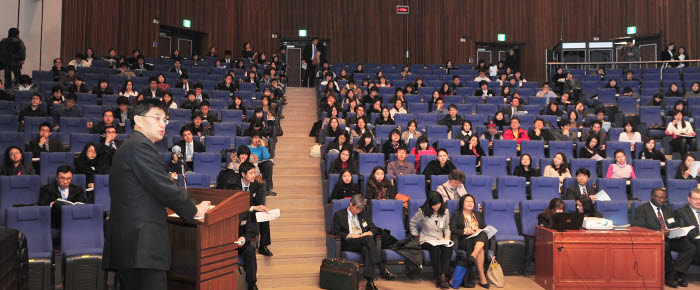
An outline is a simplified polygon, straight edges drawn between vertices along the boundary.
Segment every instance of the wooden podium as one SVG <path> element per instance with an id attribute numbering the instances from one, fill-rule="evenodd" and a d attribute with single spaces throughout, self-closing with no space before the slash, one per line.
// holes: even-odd
<path id="1" fill-rule="evenodd" d="M 638 227 L 631 227 L 626 231 L 603 230 L 575 230 L 560 232 L 539 226 L 536 230 L 536 283 L 546 289 L 599 289 L 603 288 L 614 289 L 664 289 L 664 237 L 662 233 Z"/>
<path id="2" fill-rule="evenodd" d="M 215 289 L 234 289 L 238 286 L 237 255 L 239 246 L 234 243 L 238 238 L 239 214 L 247 212 L 250 206 L 250 197 L 248 192 L 216 189 L 188 188 L 188 193 L 197 203 L 208 199 L 215 207 L 207 212 L 204 219 L 196 220 L 194 224 L 185 223 L 178 217 L 168 217 L 169 236 L 171 247 L 172 265 L 168 275 L 168 289 L 194 289 L 198 290 Z M 169 209 L 169 214 L 173 213 Z"/>

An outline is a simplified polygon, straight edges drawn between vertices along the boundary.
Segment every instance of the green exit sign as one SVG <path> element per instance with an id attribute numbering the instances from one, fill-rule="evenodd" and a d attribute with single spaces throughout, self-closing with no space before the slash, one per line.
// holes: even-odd
<path id="1" fill-rule="evenodd" d="M 307 37 L 307 30 L 305 29 L 300 29 L 299 32 L 299 37 Z"/>
<path id="2" fill-rule="evenodd" d="M 627 28 L 627 34 L 635 34 L 637 33 L 637 29 L 636 26 L 630 26 L 628 27 Z"/>
<path id="3" fill-rule="evenodd" d="M 497 39 L 498 41 L 502 42 L 506 41 L 506 34 L 498 34 Z"/>
<path id="4" fill-rule="evenodd" d="M 187 19 L 183 19 L 183 27 L 188 28 L 192 27 L 191 26 L 191 21 Z"/>

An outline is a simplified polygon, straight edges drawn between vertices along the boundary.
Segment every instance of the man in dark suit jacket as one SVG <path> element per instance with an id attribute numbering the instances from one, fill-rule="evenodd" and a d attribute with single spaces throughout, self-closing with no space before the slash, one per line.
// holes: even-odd
<path id="1" fill-rule="evenodd" d="M 520 111 L 524 111 L 524 110 L 521 106 L 520 102 L 520 98 L 514 97 L 511 100 L 511 106 L 504 108 L 503 113 L 509 117 L 512 118 L 514 114 Z"/>
<path id="2" fill-rule="evenodd" d="M 215 88 L 217 90 L 228 91 L 230 96 L 228 97 L 233 98 L 235 93 L 239 88 L 239 86 L 238 81 L 234 79 L 232 75 L 228 74 L 225 77 L 223 82 L 217 84 Z"/>
<path id="3" fill-rule="evenodd" d="M 577 200 L 579 196 L 583 195 L 587 195 L 594 201 L 597 199 L 595 195 L 596 193 L 595 189 L 591 186 L 587 185 L 590 177 L 590 171 L 586 168 L 579 168 L 576 172 L 576 179 L 577 183 L 572 185 L 567 188 L 564 197 L 565 200 Z"/>
<path id="4" fill-rule="evenodd" d="M 302 86 L 306 85 L 306 86 L 310 87 L 314 87 L 314 78 L 318 64 L 314 65 L 312 61 L 314 58 L 317 52 L 320 52 L 319 63 L 325 59 L 325 47 L 319 43 L 319 39 L 316 37 L 314 37 L 311 43 L 305 46 L 302 55 L 302 63 L 307 65 L 304 76 L 302 79 Z"/>
<path id="5" fill-rule="evenodd" d="M 688 233 L 687 237 L 690 242 L 695 245 L 696 249 L 695 255 L 698 260 L 700 260 L 700 240 L 696 239 L 700 234 L 700 225 L 699 221 L 700 217 L 700 189 L 695 188 L 689 192 L 688 199 L 689 205 L 681 207 L 674 212 L 674 217 L 679 227 L 694 226 L 696 227 Z"/>
<path id="6" fill-rule="evenodd" d="M 474 95 L 475 96 L 489 97 L 493 97 L 496 96 L 495 92 L 492 90 L 488 88 L 488 82 L 484 80 L 483 80 L 479 82 L 480 88 L 480 89 L 475 90 Z"/>
<path id="7" fill-rule="evenodd" d="M 163 101 L 149 99 L 138 102 L 133 108 L 134 114 L 132 122 L 134 129 L 116 154 L 110 175 L 110 194 L 111 198 L 110 219 L 105 225 L 105 242 L 103 254 L 103 269 L 117 270 L 117 276 L 123 289 L 167 289 L 166 273 L 171 265 L 166 208 L 171 209 L 186 222 L 192 222 L 195 217 L 203 217 L 209 208 L 210 202 L 204 201 L 195 206 L 187 192 L 172 182 L 168 173 L 162 162 L 154 143 L 162 139 L 165 133 L 166 114 Z"/>
<path id="8" fill-rule="evenodd" d="M 115 127 L 110 125 L 105 127 L 101 137 L 101 141 L 97 147 L 97 151 L 107 157 L 108 164 L 112 165 L 113 158 L 118 148 L 122 145 L 123 141 L 119 140 L 116 140 L 118 133 Z"/>
<path id="9" fill-rule="evenodd" d="M 240 220 L 238 235 L 239 233 L 239 238 L 236 242 L 243 243 L 239 249 L 239 258 L 242 258 L 244 262 L 244 268 L 246 272 L 246 276 L 245 278 L 248 285 L 248 290 L 258 290 L 256 285 L 257 279 L 257 258 L 255 252 L 255 248 L 254 241 L 258 234 L 258 224 L 254 212 L 247 212 L 239 215 L 239 222 Z"/>
<path id="10" fill-rule="evenodd" d="M 174 61 L 173 68 L 170 69 L 169 72 L 175 72 L 182 76 L 183 73 L 187 73 L 186 69 L 181 67 L 181 60 L 179 59 L 177 59 Z"/>
<path id="11" fill-rule="evenodd" d="M 180 81 L 176 82 L 175 87 L 175 88 L 184 89 L 185 91 L 186 92 L 192 89 L 194 89 L 194 87 L 189 81 L 189 75 L 186 73 L 184 73 L 180 75 Z"/>
<path id="12" fill-rule="evenodd" d="M 250 191 L 250 202 L 251 206 L 249 211 L 252 215 L 255 212 L 267 212 L 268 208 L 265 206 L 266 194 L 263 186 L 255 180 L 256 176 L 255 168 L 252 163 L 246 161 L 241 164 L 239 168 L 239 173 L 237 174 L 232 170 L 226 173 L 222 172 L 217 183 L 217 188 L 237 190 Z M 271 243 L 269 222 L 259 222 L 258 225 L 260 233 L 260 240 L 258 253 L 267 256 L 272 256 L 273 254 L 268 247 Z"/>
<path id="13" fill-rule="evenodd" d="M 53 183 L 45 185 L 41 188 L 39 198 L 37 204 L 41 206 L 51 206 L 51 214 L 52 218 L 51 225 L 53 229 L 60 229 L 61 221 L 61 211 L 60 207 L 63 206 L 63 203 L 53 204 L 59 199 L 67 200 L 74 203 L 76 202 L 87 203 L 87 198 L 84 189 L 77 185 L 71 183 L 73 176 L 71 166 L 64 165 L 57 168 L 56 175 L 56 181 Z"/>
<path id="14" fill-rule="evenodd" d="M 64 152 L 64 147 L 60 140 L 50 138 L 52 132 L 51 125 L 47 122 L 43 122 L 45 123 L 40 124 L 38 138 L 35 139 L 29 142 L 25 150 L 32 153 L 33 158 L 39 158 L 41 152 Z"/>
<path id="15" fill-rule="evenodd" d="M 165 93 L 166 92 L 162 89 L 157 87 L 157 79 L 156 77 L 153 77 L 149 78 L 149 87 L 145 90 L 142 92 L 144 96 L 144 98 L 148 99 L 153 98 L 157 99 L 161 99 Z"/>
<path id="16" fill-rule="evenodd" d="M 635 209 L 633 226 L 641 227 L 656 231 L 661 231 L 668 235 L 668 229 L 679 226 L 673 215 L 671 207 L 666 203 L 667 199 L 667 195 L 664 189 L 660 188 L 656 188 L 652 190 L 650 197 L 651 202 L 643 204 Z M 667 237 L 665 240 L 665 263 L 666 285 L 673 288 L 678 286 L 687 287 L 687 283 L 684 279 L 696 250 L 694 245 L 688 241 L 686 237 L 670 239 Z M 674 264 L 671 255 L 671 251 L 676 251 L 678 256 Z"/>
<path id="17" fill-rule="evenodd" d="M 183 139 L 177 142 L 174 146 L 179 146 L 182 151 L 183 156 L 189 168 L 193 168 L 193 154 L 196 153 L 206 152 L 205 146 L 200 142 L 194 140 L 195 129 L 190 126 L 183 126 L 180 130 L 180 134 Z M 188 145 L 191 147 L 188 149 Z"/>
<path id="18" fill-rule="evenodd" d="M 233 68 L 235 63 L 235 60 L 231 57 L 232 55 L 232 51 L 230 50 L 225 50 L 224 55 L 224 57 L 220 59 L 221 65 L 223 65 L 227 67 L 228 68 Z"/>
<path id="19" fill-rule="evenodd" d="M 365 265 L 364 272 L 364 276 L 367 280 L 366 289 L 377 289 L 374 281 L 376 278 L 375 267 L 379 267 L 379 272 L 387 280 L 393 279 L 396 276 L 388 270 L 381 259 L 375 241 L 375 236 L 378 232 L 378 230 L 371 220 L 369 214 L 363 211 L 367 200 L 358 193 L 351 198 L 350 205 L 345 209 L 337 211 L 334 215 L 333 224 L 333 234 L 339 236 L 341 240 L 341 250 L 361 253 Z"/>
<path id="20" fill-rule="evenodd" d="M 142 71 L 151 71 L 154 69 L 152 64 L 145 63 L 145 58 L 141 55 L 139 55 L 136 60 L 136 63 L 132 64 L 129 68 L 130 70 L 135 71 L 137 70 Z"/>

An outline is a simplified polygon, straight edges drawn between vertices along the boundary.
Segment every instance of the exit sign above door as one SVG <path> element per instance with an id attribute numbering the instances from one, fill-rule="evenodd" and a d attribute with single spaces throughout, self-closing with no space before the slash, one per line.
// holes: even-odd
<path id="1" fill-rule="evenodd" d="M 409 6 L 396 5 L 396 13 L 400 15 L 408 15 L 409 13 Z"/>

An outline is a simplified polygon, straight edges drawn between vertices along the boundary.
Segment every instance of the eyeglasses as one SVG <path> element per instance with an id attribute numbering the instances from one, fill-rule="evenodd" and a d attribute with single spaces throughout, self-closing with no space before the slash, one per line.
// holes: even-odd
<path id="1" fill-rule="evenodd" d="M 700 202 L 700 198 L 689 198 L 694 202 Z"/>
<path id="2" fill-rule="evenodd" d="M 159 123 L 162 122 L 164 122 L 165 125 L 167 125 L 169 124 L 169 120 L 161 116 L 154 116 L 140 115 L 138 116 L 153 118 Z"/>
<path id="3" fill-rule="evenodd" d="M 59 181 L 71 181 L 72 179 L 72 177 L 61 177 L 57 178 Z"/>

